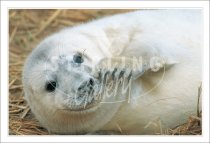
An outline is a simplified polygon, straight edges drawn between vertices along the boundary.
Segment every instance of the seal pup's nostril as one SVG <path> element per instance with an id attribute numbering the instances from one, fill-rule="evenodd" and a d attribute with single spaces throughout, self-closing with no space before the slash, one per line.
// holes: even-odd
<path id="1" fill-rule="evenodd" d="M 82 86 L 81 85 L 78 89 L 78 91 L 81 91 L 82 90 Z"/>
<path id="2" fill-rule="evenodd" d="M 86 85 L 87 87 L 87 81 L 86 81 L 81 84 L 80 85 L 77 89 L 77 91 L 80 91 L 85 88 Z"/>
<path id="3" fill-rule="evenodd" d="M 94 81 L 92 77 L 91 79 L 90 77 L 89 84 L 93 86 L 94 85 Z"/>

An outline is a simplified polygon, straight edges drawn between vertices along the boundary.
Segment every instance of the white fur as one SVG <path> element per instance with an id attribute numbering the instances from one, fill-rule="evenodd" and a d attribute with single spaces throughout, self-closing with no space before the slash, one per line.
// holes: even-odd
<path id="1" fill-rule="evenodd" d="M 185 122 L 188 117 L 196 111 L 197 95 L 197 90 L 201 80 L 201 68 L 202 35 L 201 10 L 143 10 L 109 17 L 71 28 L 65 29 L 45 39 L 32 54 L 29 58 L 25 66 L 23 76 L 24 88 L 27 100 L 32 110 L 39 121 L 50 131 L 63 134 L 67 134 L 88 133 L 98 131 L 117 131 L 123 134 L 151 134 L 162 133 L 167 128 L 172 128 Z M 143 57 L 144 60 L 149 62 L 152 57 L 161 57 L 166 60 L 166 64 L 172 66 L 163 71 L 156 72 L 149 70 L 137 79 L 133 81 L 131 95 L 133 100 L 115 103 L 103 103 L 88 113 L 83 113 L 55 112 L 62 100 L 59 96 L 52 97 L 41 91 L 43 84 L 42 70 L 44 65 L 41 61 L 32 66 L 36 59 L 33 57 L 46 48 L 51 47 L 56 47 L 61 46 L 63 50 L 57 50 L 57 48 L 52 48 L 47 53 L 49 57 L 59 54 L 71 54 L 75 51 L 81 51 L 85 50 L 85 54 L 91 59 L 85 64 L 95 67 L 103 58 L 122 57 Z M 77 82 L 73 77 L 71 82 Z M 50 69 L 52 65 L 47 65 Z"/>

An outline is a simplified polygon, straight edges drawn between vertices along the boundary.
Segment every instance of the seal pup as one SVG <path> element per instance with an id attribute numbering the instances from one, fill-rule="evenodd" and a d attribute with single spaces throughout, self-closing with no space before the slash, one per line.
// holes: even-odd
<path id="1" fill-rule="evenodd" d="M 50 132 L 58 134 L 162 134 L 165 129 L 172 128 L 185 122 L 188 117 L 196 112 L 197 94 L 197 89 L 201 79 L 201 66 L 202 28 L 201 10 L 197 9 L 185 9 L 181 10 L 143 10 L 107 17 L 77 26 L 64 29 L 44 39 L 32 52 L 26 61 L 23 71 L 23 81 L 25 97 L 32 111 L 41 124 Z"/>

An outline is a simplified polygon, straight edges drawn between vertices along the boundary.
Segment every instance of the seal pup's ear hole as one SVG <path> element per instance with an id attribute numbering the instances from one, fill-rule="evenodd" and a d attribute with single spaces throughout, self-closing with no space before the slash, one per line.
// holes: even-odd
<path id="1" fill-rule="evenodd" d="M 49 81 L 47 82 L 45 87 L 46 91 L 51 92 L 55 91 L 57 85 L 56 81 Z"/>

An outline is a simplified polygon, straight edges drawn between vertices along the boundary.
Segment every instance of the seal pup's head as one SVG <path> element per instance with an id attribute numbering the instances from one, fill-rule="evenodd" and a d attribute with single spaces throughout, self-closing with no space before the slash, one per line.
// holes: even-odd
<path id="1" fill-rule="evenodd" d="M 23 81 L 25 96 L 27 101 L 36 117 L 44 127 L 45 127 L 51 132 L 62 134 L 81 134 L 93 131 L 102 126 L 110 120 L 119 108 L 120 103 L 105 105 L 100 103 L 104 98 L 98 94 L 100 91 L 102 86 L 100 81 L 97 76 L 93 75 L 93 68 L 100 58 L 102 58 L 101 53 L 97 53 L 97 45 L 91 40 L 84 36 L 77 34 L 67 35 L 63 32 L 51 36 L 46 39 L 36 47 L 26 61 L 23 72 Z M 98 118 L 101 118 L 99 123 Z"/>

